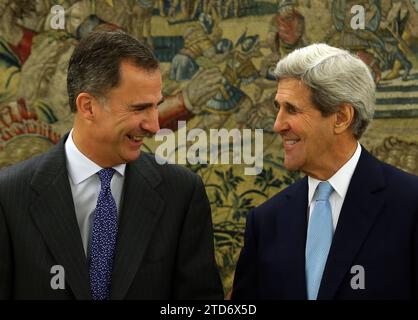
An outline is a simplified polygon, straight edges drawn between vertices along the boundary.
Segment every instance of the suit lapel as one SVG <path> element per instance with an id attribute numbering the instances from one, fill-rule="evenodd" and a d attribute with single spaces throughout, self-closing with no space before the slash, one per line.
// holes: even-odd
<path id="1" fill-rule="evenodd" d="M 283 293 L 287 295 L 283 299 L 306 299 L 305 259 L 305 250 L 307 223 L 307 214 L 308 188 L 307 177 L 305 177 L 287 192 L 286 197 L 288 201 L 283 209 L 283 214 L 278 215 L 277 227 L 278 233 L 278 241 L 277 248 L 280 248 L 277 256 L 285 258 L 279 262 L 278 268 L 280 268 L 285 280 L 277 285 L 283 289 Z"/>
<path id="2" fill-rule="evenodd" d="M 77 223 L 73 201 L 66 167 L 64 145 L 67 136 L 66 136 L 44 156 L 31 181 L 31 187 L 37 195 L 32 202 L 30 208 L 30 212 L 33 220 L 43 237 L 46 244 L 49 248 L 57 263 L 63 266 L 65 271 L 65 279 L 77 299 L 90 299 L 90 291 L 87 262 L 85 256 L 82 243 L 80 231 Z"/>
<path id="3" fill-rule="evenodd" d="M 137 161 L 128 164 L 127 169 L 124 186 L 124 193 L 119 225 L 117 246 L 114 264 L 112 280 L 112 288 L 111 299 L 123 299 L 127 292 L 137 272 L 157 223 L 165 205 L 164 201 L 154 188 L 161 182 L 161 177 L 156 168 L 152 165 L 150 157 L 146 154 L 142 154 Z"/>
<path id="4" fill-rule="evenodd" d="M 380 191 L 385 187 L 384 179 L 379 161 L 375 159 L 362 147 L 362 152 L 358 163 L 353 175 L 344 201 L 328 258 L 317 299 L 333 299 L 344 278 L 351 268 L 356 255 L 360 249 L 384 204 L 384 199 L 381 195 Z"/>

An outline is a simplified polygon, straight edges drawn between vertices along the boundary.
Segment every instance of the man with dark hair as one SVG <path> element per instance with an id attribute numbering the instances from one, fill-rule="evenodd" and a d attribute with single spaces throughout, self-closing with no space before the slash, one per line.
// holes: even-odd
<path id="1" fill-rule="evenodd" d="M 58 144 L 46 153 L 1 171 L 0 176 L 0 298 L 35 299 L 222 299 L 223 292 L 214 257 L 210 207 L 201 179 L 195 174 L 177 165 L 158 165 L 153 156 L 139 151 L 145 137 L 151 136 L 159 130 L 157 106 L 162 102 L 162 83 L 158 60 L 148 47 L 121 31 L 92 33 L 81 40 L 69 61 L 67 86 L 71 109 L 75 114 L 73 128 Z"/>

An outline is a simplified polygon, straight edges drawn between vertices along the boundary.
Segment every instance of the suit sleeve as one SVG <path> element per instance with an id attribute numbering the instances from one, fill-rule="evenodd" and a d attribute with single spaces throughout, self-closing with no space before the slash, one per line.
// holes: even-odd
<path id="1" fill-rule="evenodd" d="M 0 203 L 0 300 L 8 299 L 12 298 L 11 294 L 12 280 L 13 277 L 12 272 L 12 262 L 11 251 L 10 246 L 11 246 L 9 233 L 7 227 L 5 217 Z"/>
<path id="2" fill-rule="evenodd" d="M 256 242 L 254 230 L 254 209 L 247 214 L 246 228 L 245 233 L 244 246 L 241 251 L 235 272 L 233 288 L 231 299 L 234 300 L 240 300 L 257 299 L 257 275 Z"/>
<path id="3" fill-rule="evenodd" d="M 174 299 L 223 299 L 224 296 L 223 289 L 215 259 L 212 222 L 210 205 L 205 190 L 203 183 L 200 177 L 195 175 L 195 186 L 185 218 L 183 225 L 178 248 L 177 261 L 176 266 L 177 270 L 174 282 Z"/>

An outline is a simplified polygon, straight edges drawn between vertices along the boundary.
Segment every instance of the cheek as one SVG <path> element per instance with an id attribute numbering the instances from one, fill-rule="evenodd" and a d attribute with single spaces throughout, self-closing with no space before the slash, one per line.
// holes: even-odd
<path id="1" fill-rule="evenodd" d="M 290 127 L 292 132 L 302 140 L 304 140 L 309 139 L 314 131 L 311 124 L 309 120 L 301 117 L 302 118 L 294 119 L 288 123 Z"/>
<path id="2" fill-rule="evenodd" d="M 132 126 L 133 126 L 135 122 L 134 118 L 136 118 L 131 114 L 125 114 L 121 115 L 115 116 L 113 123 L 114 130 L 121 131 L 129 131 Z"/>
<path id="3" fill-rule="evenodd" d="M 321 128 L 319 131 L 319 132 L 321 135 L 321 139 L 325 140 L 324 141 L 324 142 L 333 140 L 334 134 L 334 123 L 331 121 L 323 121 L 325 122 L 321 123 Z"/>
<path id="4" fill-rule="evenodd" d="M 301 115 L 299 123 L 299 128 L 300 128 L 305 131 L 310 132 L 314 131 L 316 128 L 314 127 L 317 127 L 318 123 L 315 122 L 315 119 L 312 119 L 312 117 L 308 115 Z"/>
<path id="5" fill-rule="evenodd" d="M 141 117 L 137 115 L 130 115 L 129 117 L 125 118 L 123 122 L 121 123 L 121 127 L 126 131 L 130 131 L 137 128 L 139 125 Z"/>

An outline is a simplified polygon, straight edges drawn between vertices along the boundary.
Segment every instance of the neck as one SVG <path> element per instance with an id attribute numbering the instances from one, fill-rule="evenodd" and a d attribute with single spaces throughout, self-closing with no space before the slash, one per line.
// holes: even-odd
<path id="1" fill-rule="evenodd" d="M 325 181 L 332 177 L 337 171 L 349 161 L 354 154 L 356 150 L 357 146 L 357 140 L 352 136 L 347 136 L 337 139 L 332 152 L 326 156 L 322 157 L 319 162 L 317 168 L 304 173 L 321 181 Z"/>
<path id="2" fill-rule="evenodd" d="M 94 153 L 98 148 L 93 141 L 94 140 L 85 137 L 89 137 L 90 133 L 86 130 L 84 126 L 83 126 L 75 119 L 73 128 L 72 137 L 73 141 L 75 145 L 82 154 L 98 165 L 104 168 L 112 167 L 113 165 L 101 161 L 97 154 Z"/>

